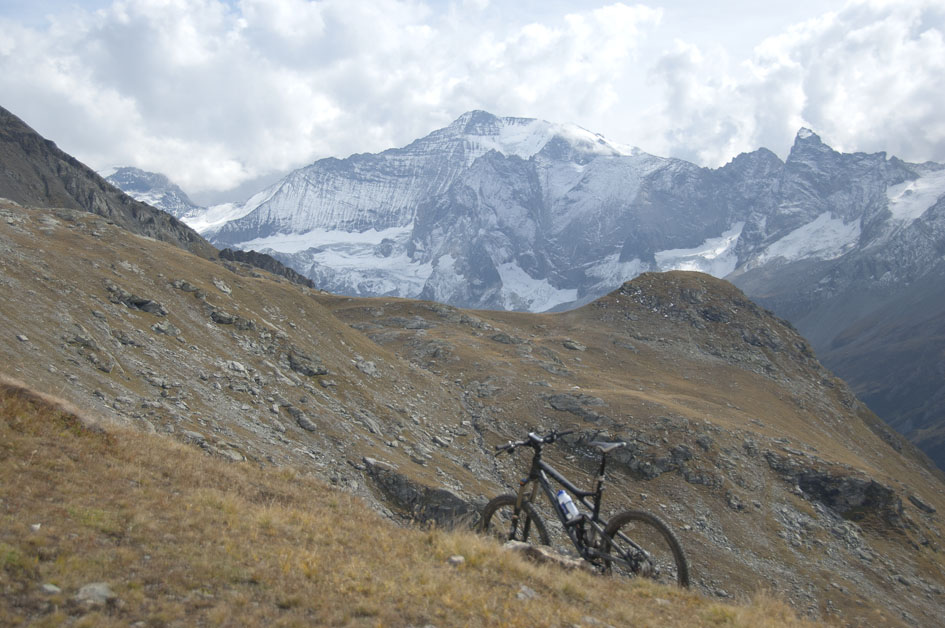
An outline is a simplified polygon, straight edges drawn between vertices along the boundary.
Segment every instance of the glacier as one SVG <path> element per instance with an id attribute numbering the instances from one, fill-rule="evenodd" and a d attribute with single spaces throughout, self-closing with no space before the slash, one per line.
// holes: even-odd
<path id="1" fill-rule="evenodd" d="M 890 186 L 887 190 L 887 195 L 889 202 L 889 209 L 896 221 L 907 222 L 917 219 L 940 198 L 945 194 L 945 169 L 926 171 L 917 179 Z"/>
<path id="2" fill-rule="evenodd" d="M 751 263 L 754 267 L 774 260 L 787 261 L 795 261 L 805 259 L 813 259 L 828 260 L 838 258 L 853 248 L 859 240 L 861 232 L 861 220 L 857 220 L 845 223 L 842 218 L 836 217 L 830 212 L 824 212 L 812 221 L 796 229 L 762 250 Z"/>

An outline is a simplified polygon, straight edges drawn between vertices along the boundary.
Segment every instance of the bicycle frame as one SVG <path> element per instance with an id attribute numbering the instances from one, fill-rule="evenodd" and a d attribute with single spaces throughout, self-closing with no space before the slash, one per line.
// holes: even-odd
<path id="1" fill-rule="evenodd" d="M 604 557 L 617 562 L 626 562 L 597 549 L 582 536 L 586 531 L 579 523 L 583 523 L 590 526 L 593 538 L 602 539 L 607 522 L 599 517 L 604 484 L 606 457 L 603 453 L 594 491 L 586 491 L 577 487 L 549 464 L 541 459 L 541 449 L 534 451 L 531 467 L 528 476 L 520 481 L 520 487 L 517 494 L 516 510 L 520 510 L 524 500 L 534 503 L 540 486 L 573 545 L 584 559 Z M 574 521 L 568 522 L 559 508 L 549 476 L 577 498 L 579 502 L 592 511 L 591 518 L 582 512 Z"/>

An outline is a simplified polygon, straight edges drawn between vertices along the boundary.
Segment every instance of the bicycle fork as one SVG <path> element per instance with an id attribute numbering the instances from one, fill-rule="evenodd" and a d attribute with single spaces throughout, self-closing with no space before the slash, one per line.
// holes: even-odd
<path id="1" fill-rule="evenodd" d="M 519 519 L 523 512 L 523 502 L 529 502 L 534 503 L 538 488 L 538 483 L 531 480 L 531 478 L 524 478 L 519 481 L 520 487 L 517 493 L 517 497 L 511 523 L 511 528 L 509 536 L 509 540 L 516 540 L 516 532 L 519 528 Z M 523 541 L 527 539 L 530 532 L 531 518 L 526 514 L 524 523 L 521 532 L 521 538 Z M 532 484 L 531 494 L 526 497 L 529 484 Z"/>

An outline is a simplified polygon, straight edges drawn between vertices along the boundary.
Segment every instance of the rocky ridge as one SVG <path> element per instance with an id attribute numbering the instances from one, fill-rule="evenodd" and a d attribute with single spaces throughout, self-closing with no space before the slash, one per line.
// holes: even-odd
<path id="1" fill-rule="evenodd" d="M 99 415 L 169 435 L 237 464 L 296 466 L 354 493 L 394 519 L 463 526 L 475 519 L 478 504 L 513 485 L 526 461 L 492 455 L 493 446 L 533 429 L 575 427 L 577 431 L 550 454 L 553 463 L 575 479 L 590 477 L 597 456 L 587 443 L 596 438 L 620 438 L 630 443 L 614 460 L 605 508 L 640 507 L 656 511 L 678 531 L 692 559 L 697 588 L 709 595 L 744 597 L 761 583 L 791 600 L 802 612 L 843 621 L 917 625 L 936 621 L 944 584 L 940 513 L 945 504 L 941 477 L 920 453 L 887 429 L 814 359 L 810 346 L 793 330 L 726 283 L 695 273 L 647 274 L 583 308 L 560 314 L 468 311 L 436 303 L 394 299 L 363 299 L 325 294 L 234 263 L 229 269 L 130 234 L 85 211 L 28 209 L 3 201 L 0 217 L 0 283 L 17 299 L 3 301 L 0 348 L 10 375 L 58 394 Z"/>
<path id="2" fill-rule="evenodd" d="M 80 209 L 102 216 L 132 232 L 169 242 L 205 258 L 215 258 L 216 249 L 184 223 L 162 211 L 135 200 L 107 182 L 92 170 L 61 150 L 52 142 L 45 139 L 7 110 L 0 107 L 0 163 L 4 167 L 0 171 L 0 197 L 30 206 Z"/>

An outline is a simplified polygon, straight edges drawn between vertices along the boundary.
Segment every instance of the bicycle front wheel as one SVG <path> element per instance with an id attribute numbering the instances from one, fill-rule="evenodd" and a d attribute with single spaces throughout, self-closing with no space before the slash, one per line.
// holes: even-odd
<path id="1" fill-rule="evenodd" d="M 479 526 L 479 531 L 503 542 L 511 540 L 535 544 L 550 545 L 549 537 L 546 526 L 530 502 L 523 502 L 521 509 L 517 513 L 515 508 L 517 496 L 509 494 L 503 494 L 494 498 L 485 506 Z"/>
<path id="2" fill-rule="evenodd" d="M 605 572 L 631 576 L 640 576 L 649 578 L 664 584 L 674 584 L 685 587 L 689 587 L 689 566 L 681 545 L 669 527 L 655 515 L 644 511 L 624 511 L 615 516 L 608 524 L 604 532 L 607 557 L 605 557 L 604 568 Z"/>

